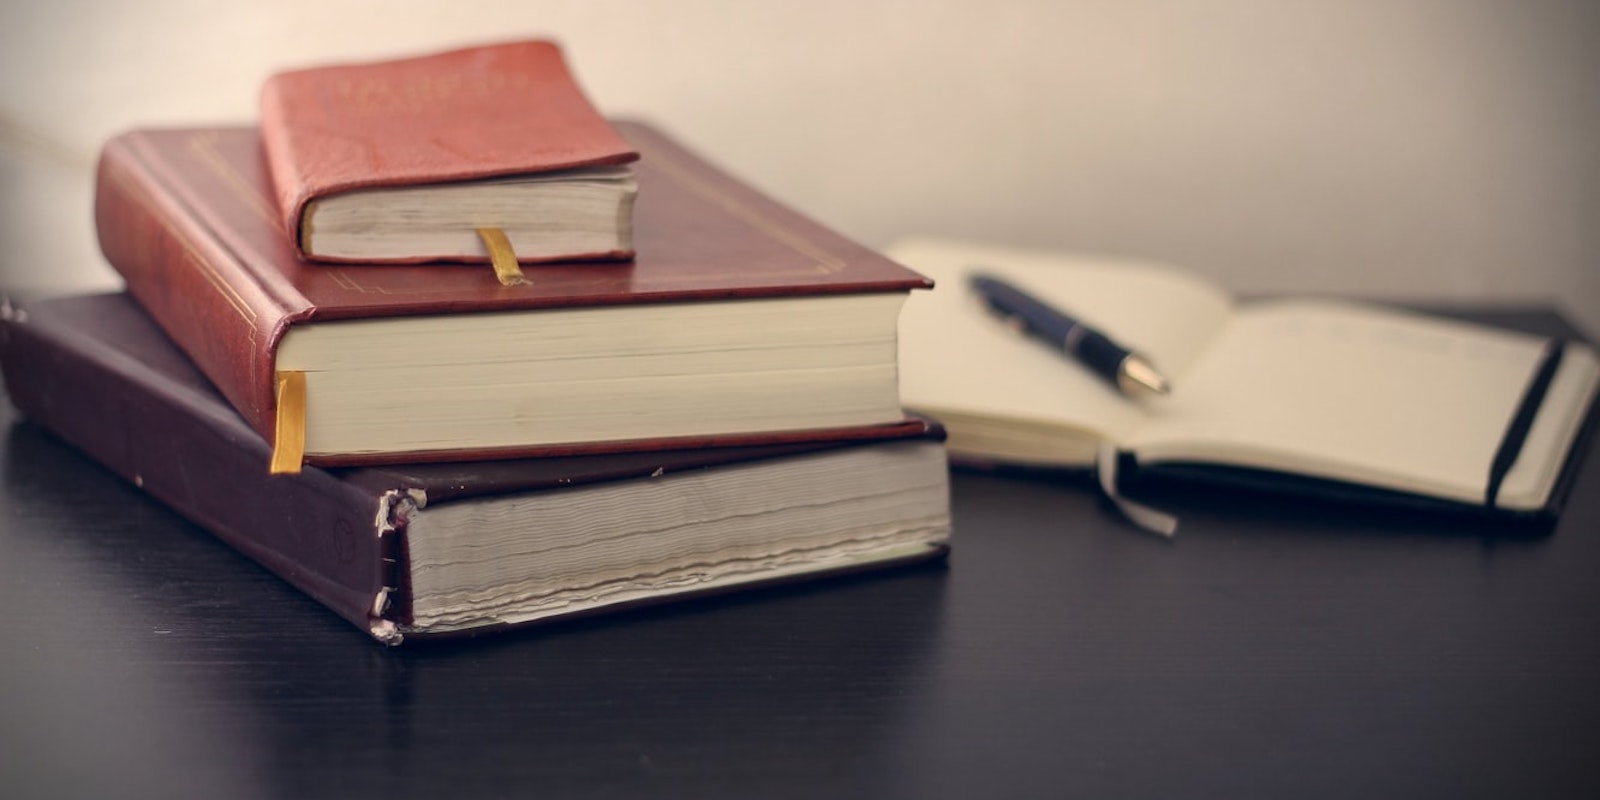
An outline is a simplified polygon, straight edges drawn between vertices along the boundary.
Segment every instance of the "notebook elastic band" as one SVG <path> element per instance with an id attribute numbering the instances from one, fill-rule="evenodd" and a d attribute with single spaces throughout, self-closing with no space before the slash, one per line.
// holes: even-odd
<path id="1" fill-rule="evenodd" d="M 1553 339 L 1546 345 L 1541 361 L 1524 393 L 1517 410 L 1508 427 L 1491 464 L 1486 491 L 1486 506 L 1495 507 L 1501 485 L 1516 462 L 1547 392 L 1560 366 L 1566 342 L 1560 339 Z"/>

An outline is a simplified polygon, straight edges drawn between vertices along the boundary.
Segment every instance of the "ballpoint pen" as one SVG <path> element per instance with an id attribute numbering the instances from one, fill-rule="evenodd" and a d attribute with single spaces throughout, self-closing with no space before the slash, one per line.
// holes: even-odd
<path id="1" fill-rule="evenodd" d="M 1097 374 L 1112 382 L 1123 394 L 1132 395 L 1141 393 L 1163 395 L 1170 393 L 1170 384 L 1145 357 L 1118 344 L 1100 332 L 993 276 L 979 273 L 970 277 L 970 284 L 989 308 L 1025 333 L 1039 338 L 1080 361 Z"/>

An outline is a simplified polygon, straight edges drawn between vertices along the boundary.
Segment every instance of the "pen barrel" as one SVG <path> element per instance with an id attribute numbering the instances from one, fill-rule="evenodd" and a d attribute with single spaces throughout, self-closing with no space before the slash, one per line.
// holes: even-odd
<path id="1" fill-rule="evenodd" d="M 1005 317 L 1024 332 L 1049 343 L 1083 363 L 1089 369 L 1120 387 L 1122 367 L 1130 352 L 1099 332 L 995 277 L 979 274 L 971 277 L 970 282 L 993 311 Z"/>
<path id="2" fill-rule="evenodd" d="M 1084 364 L 1097 373 L 1113 381 L 1118 379 L 1123 361 L 1128 357 L 1129 351 L 1115 343 L 1104 335 L 1085 326 L 1077 325 L 1071 332 L 1067 333 L 1062 341 L 1063 348 L 1077 356 Z"/>

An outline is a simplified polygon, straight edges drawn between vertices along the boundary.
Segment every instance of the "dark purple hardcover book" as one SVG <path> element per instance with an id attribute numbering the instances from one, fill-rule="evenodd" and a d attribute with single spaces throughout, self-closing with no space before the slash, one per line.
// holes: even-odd
<path id="1" fill-rule="evenodd" d="M 938 557 L 947 552 L 950 527 L 946 462 L 939 428 L 864 440 L 336 469 L 309 468 L 296 475 L 268 475 L 271 449 L 125 294 L 57 298 L 8 309 L 0 323 L 0 363 L 11 400 L 27 419 L 48 429 L 385 643 L 430 636 L 468 635 L 682 597 Z"/>

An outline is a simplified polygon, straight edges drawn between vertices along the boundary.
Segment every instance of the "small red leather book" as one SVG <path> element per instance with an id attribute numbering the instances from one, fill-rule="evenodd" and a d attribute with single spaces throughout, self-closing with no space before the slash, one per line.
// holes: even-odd
<path id="1" fill-rule="evenodd" d="M 280 213 L 301 254 L 311 259 L 344 262 L 485 261 L 489 254 L 475 231 L 479 228 L 504 229 L 521 260 L 622 259 L 632 256 L 631 209 L 636 188 L 627 165 L 639 156 L 582 93 L 556 44 L 539 40 L 474 47 L 397 60 L 320 66 L 277 73 L 265 82 L 261 97 L 262 138 Z"/>

